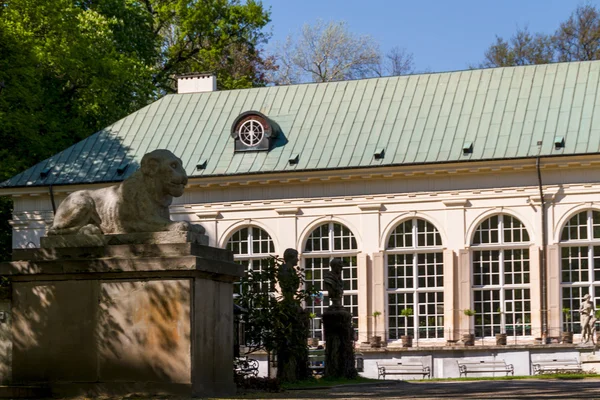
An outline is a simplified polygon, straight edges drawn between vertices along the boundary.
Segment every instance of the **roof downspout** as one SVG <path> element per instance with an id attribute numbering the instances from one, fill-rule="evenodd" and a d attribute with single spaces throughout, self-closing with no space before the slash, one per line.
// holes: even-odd
<path id="1" fill-rule="evenodd" d="M 540 161 L 540 157 L 539 154 L 536 158 L 536 165 L 539 191 L 541 206 L 542 232 L 542 247 L 540 257 L 540 269 L 541 291 L 541 309 L 542 339 L 542 343 L 546 343 L 548 332 L 548 313 L 547 306 L 548 302 L 547 295 L 547 264 L 546 260 L 547 244 L 547 215 L 542 184 Z"/>
<path id="2" fill-rule="evenodd" d="M 49 186 L 49 191 L 52 207 L 53 211 L 53 215 L 56 215 L 56 208 L 54 194 L 53 190 L 53 186 L 51 183 Z"/>

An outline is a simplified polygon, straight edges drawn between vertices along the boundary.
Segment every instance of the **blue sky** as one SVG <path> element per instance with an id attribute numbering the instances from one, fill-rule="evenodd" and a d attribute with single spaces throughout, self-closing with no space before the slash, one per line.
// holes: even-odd
<path id="1" fill-rule="evenodd" d="M 414 54 L 415 70 L 435 72 L 466 69 L 471 64 L 482 62 L 484 51 L 494 41 L 496 35 L 508 38 L 520 27 L 528 27 L 531 32 L 553 33 L 561 22 L 567 19 L 579 4 L 589 4 L 600 6 L 600 0 L 585 2 L 570 0 L 420 0 L 416 1 L 398 0 L 263 0 L 264 5 L 271 8 L 272 21 L 270 25 L 273 36 L 266 48 L 271 49 L 277 41 L 283 42 L 288 34 L 298 32 L 304 23 L 314 23 L 316 19 L 346 21 L 352 33 L 371 35 L 380 45 L 383 52 L 395 46 L 403 47 Z"/>

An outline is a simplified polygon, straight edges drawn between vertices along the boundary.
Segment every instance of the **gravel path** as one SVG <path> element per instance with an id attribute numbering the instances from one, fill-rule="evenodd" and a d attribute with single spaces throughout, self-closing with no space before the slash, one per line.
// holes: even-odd
<path id="1" fill-rule="evenodd" d="M 329 389 L 288 391 L 284 393 L 263 394 L 254 398 L 283 399 L 343 399 L 347 400 L 358 399 L 502 399 L 532 398 L 537 399 L 566 399 L 577 398 L 600 399 L 600 379 L 570 380 L 528 379 L 524 380 L 486 381 L 414 382 L 401 381 L 370 385 L 340 387 Z"/>

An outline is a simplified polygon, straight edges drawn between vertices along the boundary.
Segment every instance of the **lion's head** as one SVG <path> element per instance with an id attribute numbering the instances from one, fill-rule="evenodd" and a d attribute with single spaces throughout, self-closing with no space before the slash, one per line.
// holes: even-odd
<path id="1" fill-rule="evenodd" d="M 168 150 L 159 149 L 146 154 L 143 156 L 140 169 L 145 181 L 152 186 L 156 194 L 177 197 L 182 196 L 186 185 L 188 181 L 187 174 L 183 168 L 181 160 Z"/>

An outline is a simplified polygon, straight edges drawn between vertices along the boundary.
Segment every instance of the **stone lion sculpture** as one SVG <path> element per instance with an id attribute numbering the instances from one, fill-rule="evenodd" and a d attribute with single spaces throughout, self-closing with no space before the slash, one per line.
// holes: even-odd
<path id="1" fill-rule="evenodd" d="M 174 197 L 181 197 L 188 180 L 186 173 L 182 166 L 181 160 L 168 150 L 155 150 L 143 156 L 140 169 L 120 184 L 95 190 L 82 190 L 71 193 L 58 207 L 52 226 L 48 229 L 48 235 L 97 234 L 117 234 L 141 232 L 174 231 L 189 231 L 204 234 L 204 227 L 184 221 L 173 222 L 170 218 L 169 207 Z"/>

